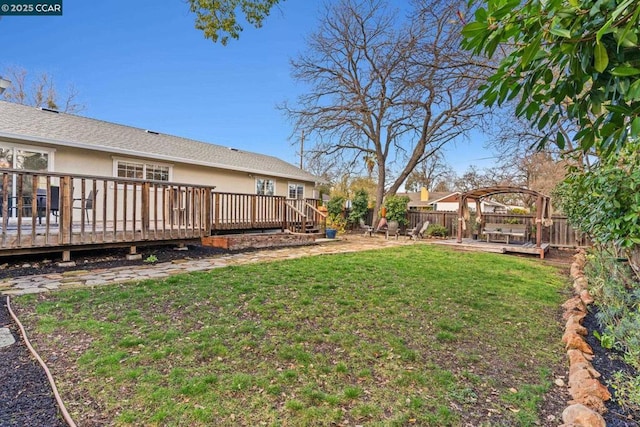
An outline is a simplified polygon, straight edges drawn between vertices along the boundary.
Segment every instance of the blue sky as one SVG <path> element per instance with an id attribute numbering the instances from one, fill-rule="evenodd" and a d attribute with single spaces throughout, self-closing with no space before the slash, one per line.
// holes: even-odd
<path id="1" fill-rule="evenodd" d="M 232 41 L 226 46 L 213 43 L 194 28 L 195 16 L 189 12 L 187 3 L 182 0 L 158 1 L 144 0 L 113 0 L 102 2 L 79 0 L 63 0 L 63 16 L 3 16 L 0 20 L 0 71 L 8 66 L 22 67 L 32 75 L 46 72 L 52 75 L 61 93 L 72 83 L 86 109 L 80 115 L 250 151 L 273 155 L 295 164 L 299 163 L 298 145 L 292 145 L 290 124 L 276 105 L 286 100 L 292 101 L 304 90 L 290 76 L 289 60 L 304 49 L 306 36 L 316 27 L 320 2 L 305 0 L 287 0 L 274 10 L 262 29 L 245 28 L 239 41 Z M 460 173 L 470 165 L 487 166 L 492 162 L 478 160 L 492 155 L 483 149 L 482 141 L 459 141 L 449 147 L 446 161 Z"/>

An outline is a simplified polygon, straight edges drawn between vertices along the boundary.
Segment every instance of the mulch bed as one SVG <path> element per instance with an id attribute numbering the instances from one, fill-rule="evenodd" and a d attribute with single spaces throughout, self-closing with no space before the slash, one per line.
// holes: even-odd
<path id="1" fill-rule="evenodd" d="M 44 371 L 38 363 L 31 355 L 21 338 L 17 327 L 10 316 L 6 306 L 6 296 L 0 296 L 0 327 L 8 327 L 16 340 L 16 343 L 0 349 L 0 378 L 2 378 L 0 389 L 0 427 L 19 426 L 61 427 L 67 425 L 60 415 L 48 381 Z"/>
<path id="2" fill-rule="evenodd" d="M 618 351 L 604 349 L 600 344 L 599 340 L 593 335 L 593 331 L 603 332 L 599 326 L 596 318 L 597 308 L 590 306 L 588 316 L 583 320 L 583 325 L 588 329 L 589 333 L 586 339 L 587 343 L 593 348 L 595 357 L 592 363 L 594 367 L 602 376 L 600 380 L 603 384 L 608 386 L 607 381 L 617 372 L 624 372 L 635 376 L 639 375 L 633 368 L 625 363 L 622 359 L 622 355 Z M 615 391 L 610 387 L 608 387 L 614 399 L 604 403 L 609 411 L 603 415 L 608 427 L 640 427 L 640 410 L 625 409 L 618 404 L 615 400 Z"/>
<path id="3" fill-rule="evenodd" d="M 71 259 L 77 264 L 72 267 L 62 267 L 58 265 L 61 255 L 57 253 L 47 256 L 42 254 L 38 255 L 3 257 L 0 266 L 0 279 L 22 276 L 61 273 L 66 271 L 99 269 L 126 266 L 145 265 L 150 256 L 157 258 L 157 262 L 167 262 L 179 259 L 197 259 L 230 253 L 231 252 L 222 249 L 197 245 L 186 245 L 187 250 L 176 250 L 176 245 L 160 245 L 156 246 L 146 246 L 138 247 L 137 253 L 142 256 L 142 260 L 125 260 L 129 248 L 118 248 L 83 251 L 73 251 Z"/>

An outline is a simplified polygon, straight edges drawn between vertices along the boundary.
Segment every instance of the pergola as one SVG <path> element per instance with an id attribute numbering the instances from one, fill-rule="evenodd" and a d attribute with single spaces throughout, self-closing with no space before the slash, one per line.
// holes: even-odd
<path id="1" fill-rule="evenodd" d="M 481 203 L 483 199 L 496 195 L 503 194 L 524 194 L 532 196 L 536 198 L 536 248 L 541 248 L 542 242 L 542 226 L 550 216 L 550 197 L 536 191 L 525 188 L 506 186 L 494 186 L 475 189 L 458 195 L 459 206 L 457 236 L 457 243 L 462 243 L 463 230 L 466 230 L 466 221 L 469 217 L 468 200 L 473 198 L 476 202 L 476 211 L 478 215 L 482 216 Z"/>

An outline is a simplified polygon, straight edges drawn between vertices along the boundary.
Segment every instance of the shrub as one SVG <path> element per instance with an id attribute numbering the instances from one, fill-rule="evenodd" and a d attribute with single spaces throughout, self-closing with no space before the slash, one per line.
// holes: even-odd
<path id="1" fill-rule="evenodd" d="M 369 197 L 367 192 L 363 189 L 356 190 L 356 192 L 352 202 L 352 208 L 348 218 L 348 221 L 352 223 L 358 223 L 360 219 L 364 219 L 368 213 Z"/>
<path id="2" fill-rule="evenodd" d="M 426 231 L 426 235 L 432 237 L 446 237 L 448 236 L 448 232 L 447 228 L 441 225 L 435 224 L 430 224 Z"/>
<path id="3" fill-rule="evenodd" d="M 594 296 L 598 310 L 596 317 L 602 329 L 602 333 L 594 334 L 605 348 L 612 348 L 624 352 L 624 361 L 637 370 L 640 369 L 640 286 L 628 265 L 618 258 L 615 251 L 610 247 L 602 246 L 588 256 L 588 262 L 584 270 L 590 285 L 590 291 Z M 622 406 L 633 406 L 640 409 L 640 394 L 636 388 L 640 380 L 626 375 L 617 375 L 611 385 L 616 391 L 616 397 Z"/>
<path id="4" fill-rule="evenodd" d="M 408 225 L 407 212 L 407 207 L 410 200 L 408 196 L 401 196 L 393 195 L 385 198 L 384 205 L 386 209 L 386 217 L 388 221 L 396 221 L 402 225 Z"/>
<path id="5" fill-rule="evenodd" d="M 527 210 L 523 208 L 522 208 L 514 207 L 516 208 L 511 208 L 509 211 L 510 214 L 519 215 L 524 215 L 528 214 Z"/>
<path id="6" fill-rule="evenodd" d="M 345 198 L 342 196 L 333 196 L 327 203 L 327 209 L 329 216 L 342 216 L 345 203 Z"/>
<path id="7" fill-rule="evenodd" d="M 345 198 L 342 196 L 333 196 L 327 204 L 327 210 L 328 214 L 327 221 L 327 227 L 337 229 L 341 233 L 345 232 L 347 221 L 344 217 L 343 212 L 345 202 Z"/>

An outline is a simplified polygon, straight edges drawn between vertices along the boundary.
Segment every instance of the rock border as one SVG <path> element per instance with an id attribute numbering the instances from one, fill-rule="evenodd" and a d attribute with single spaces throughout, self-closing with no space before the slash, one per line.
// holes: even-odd
<path id="1" fill-rule="evenodd" d="M 586 254 L 585 250 L 579 250 L 575 256 L 570 268 L 570 275 L 573 280 L 573 288 L 575 296 L 566 301 L 562 306 L 564 310 L 563 318 L 566 322 L 565 329 L 562 340 L 565 344 L 569 365 L 569 378 L 568 391 L 572 398 L 563 412 L 562 417 L 564 423 L 561 427 L 606 427 L 606 422 L 602 416 L 607 410 L 604 403 L 612 398 L 608 389 L 599 380 L 601 374 L 595 370 L 591 362 L 593 358 L 593 350 L 585 339 L 589 331 L 581 324 L 587 313 L 587 306 L 595 302 L 587 288 L 588 282 L 584 274 L 584 267 L 586 263 Z"/>

